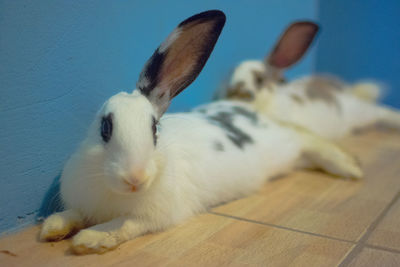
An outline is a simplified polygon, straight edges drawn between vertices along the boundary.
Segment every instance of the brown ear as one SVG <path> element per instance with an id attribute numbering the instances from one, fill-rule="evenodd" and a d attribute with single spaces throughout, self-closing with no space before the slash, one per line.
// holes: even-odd
<path id="1" fill-rule="evenodd" d="M 193 16 L 180 23 L 177 27 L 158 48 L 147 62 L 140 75 L 137 87 L 150 101 L 158 110 L 160 115 L 166 110 L 171 99 L 192 83 L 201 71 L 209 57 L 217 41 L 225 22 L 225 16 L 223 12 L 216 10 L 210 10 Z"/>
<path id="2" fill-rule="evenodd" d="M 319 27 L 318 25 L 312 22 L 304 21 L 300 21 L 290 25 L 283 34 L 271 53 L 266 59 L 266 63 L 277 68 L 281 69 L 286 68 L 297 62 L 305 53 L 309 47 L 312 42 L 318 31 Z"/>

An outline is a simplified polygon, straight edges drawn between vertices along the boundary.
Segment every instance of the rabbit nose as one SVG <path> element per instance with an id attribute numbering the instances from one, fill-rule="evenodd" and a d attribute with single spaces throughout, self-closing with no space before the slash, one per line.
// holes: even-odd
<path id="1" fill-rule="evenodd" d="M 140 186 L 144 181 L 144 171 L 140 170 L 136 170 L 134 171 L 130 171 L 126 176 L 124 180 L 124 181 L 127 185 L 131 187 L 131 191 L 133 192 L 138 191 Z"/>
<path id="2" fill-rule="evenodd" d="M 135 192 L 136 192 L 138 188 L 137 187 L 132 181 L 131 183 L 132 179 L 127 180 L 125 179 L 122 181 L 129 187 L 130 191 Z"/>

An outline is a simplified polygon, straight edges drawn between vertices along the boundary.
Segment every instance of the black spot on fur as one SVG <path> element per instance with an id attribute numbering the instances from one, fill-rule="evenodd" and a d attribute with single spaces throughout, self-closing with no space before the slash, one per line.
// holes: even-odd
<path id="1" fill-rule="evenodd" d="M 157 122 L 154 116 L 152 116 L 152 130 L 153 138 L 154 146 L 156 146 L 157 142 Z"/>
<path id="2" fill-rule="evenodd" d="M 204 108 L 203 108 L 196 109 L 197 112 L 205 114 L 206 112 L 207 114 L 207 110 Z"/>
<path id="3" fill-rule="evenodd" d="M 232 109 L 234 113 L 241 115 L 245 117 L 251 121 L 254 126 L 255 124 L 255 127 L 258 123 L 258 117 L 256 113 L 239 106 L 234 106 Z"/>
<path id="4" fill-rule="evenodd" d="M 218 23 L 216 24 L 222 24 L 222 27 L 225 22 L 226 18 L 223 12 L 222 12 L 218 10 L 210 10 L 195 15 L 185 20 L 179 24 L 179 27 L 182 27 L 192 22 L 201 23 L 208 20 L 215 19 L 217 18 L 218 19 Z"/>
<path id="5" fill-rule="evenodd" d="M 213 145 L 214 145 L 214 149 L 217 151 L 221 151 L 221 152 L 225 150 L 224 146 L 221 142 L 217 141 L 215 141 Z"/>
<path id="6" fill-rule="evenodd" d="M 148 82 L 146 85 L 138 83 L 138 88 L 142 93 L 144 95 L 148 97 L 150 93 L 158 83 L 158 74 L 162 65 L 163 61 L 164 63 L 166 53 L 160 53 L 158 47 L 148 61 L 145 67 L 145 69 L 141 74 L 139 80 L 139 81 L 143 81 L 144 80 Z"/>
<path id="7" fill-rule="evenodd" d="M 101 136 L 104 142 L 106 143 L 111 139 L 113 128 L 113 122 L 112 117 L 113 117 L 112 113 L 110 113 L 106 116 L 103 116 L 102 121 L 101 119 L 101 124 L 100 128 Z"/>
<path id="8" fill-rule="evenodd" d="M 235 145 L 239 148 L 242 149 L 246 144 L 250 144 L 254 143 L 253 139 L 246 133 L 237 127 L 233 122 L 233 118 L 235 114 L 231 112 L 222 111 L 218 113 L 213 115 L 208 116 L 208 118 L 210 122 L 215 124 L 222 128 L 226 133 L 227 138 Z"/>

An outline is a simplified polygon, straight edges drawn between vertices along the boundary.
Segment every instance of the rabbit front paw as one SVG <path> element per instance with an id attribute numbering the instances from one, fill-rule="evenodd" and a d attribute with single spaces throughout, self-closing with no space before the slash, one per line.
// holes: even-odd
<path id="1" fill-rule="evenodd" d="M 117 247 L 119 244 L 118 240 L 111 233 L 89 229 L 81 230 L 73 239 L 72 244 L 72 250 L 77 254 L 89 254 L 96 253 L 101 254 L 113 249 Z"/>
<path id="2" fill-rule="evenodd" d="M 40 241 L 57 241 L 61 240 L 74 233 L 83 227 L 78 215 L 72 211 L 68 210 L 63 212 L 53 214 L 45 220 L 41 228 L 41 231 L 39 237 Z"/>

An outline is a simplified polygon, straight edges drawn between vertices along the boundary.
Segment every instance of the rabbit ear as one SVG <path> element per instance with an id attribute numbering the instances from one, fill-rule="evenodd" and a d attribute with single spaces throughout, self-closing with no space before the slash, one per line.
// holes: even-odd
<path id="1" fill-rule="evenodd" d="M 305 53 L 309 47 L 317 33 L 319 29 L 318 25 L 312 22 L 304 21 L 300 21 L 290 25 L 285 31 L 276 45 L 270 54 L 266 59 L 266 63 L 279 69 L 287 68 L 298 61 Z"/>
<path id="2" fill-rule="evenodd" d="M 137 87 L 149 100 L 158 111 L 160 117 L 168 107 L 171 99 L 192 83 L 201 71 L 209 57 L 215 45 L 225 23 L 225 16 L 223 12 L 216 10 L 211 10 L 193 16 L 180 23 L 177 27 L 158 48 L 147 62 L 140 75 Z"/>

